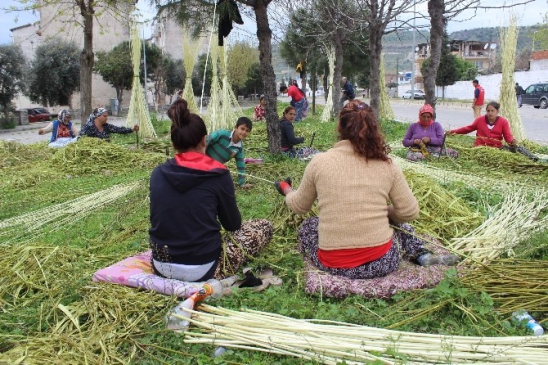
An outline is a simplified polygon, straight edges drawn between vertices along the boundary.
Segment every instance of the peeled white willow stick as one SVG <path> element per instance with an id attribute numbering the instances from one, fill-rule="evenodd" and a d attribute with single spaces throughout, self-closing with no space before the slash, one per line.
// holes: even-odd
<path id="1" fill-rule="evenodd" d="M 472 361 L 483 363 L 504 362 L 541 363 L 548 355 L 548 340 L 547 336 L 507 337 L 488 337 L 447 336 L 405 332 L 341 323 L 337 325 L 316 324 L 311 320 L 300 320 L 269 313 L 246 310 L 242 312 L 202 305 L 203 312 L 193 311 L 192 323 L 204 329 L 206 333 L 186 331 L 184 341 L 188 343 L 208 343 L 239 348 L 243 346 L 262 351 L 288 354 L 329 364 L 335 364 L 341 360 L 362 362 L 375 360 L 383 363 L 392 364 L 396 360 L 388 355 L 374 356 L 370 352 L 384 353 L 389 349 L 393 349 L 395 353 L 408 356 L 410 363 L 437 363 L 449 361 L 454 364 L 465 363 Z"/>
<path id="2" fill-rule="evenodd" d="M 99 209 L 117 200 L 133 191 L 141 184 L 138 180 L 133 182 L 116 185 L 100 191 L 65 202 L 50 206 L 34 211 L 0 221 L 0 230 L 3 230 L 0 236 L 8 234 L 14 230 L 20 230 L 28 234 L 42 230 L 45 225 L 52 224 L 51 230 L 79 220 L 91 214 L 94 210 Z"/>

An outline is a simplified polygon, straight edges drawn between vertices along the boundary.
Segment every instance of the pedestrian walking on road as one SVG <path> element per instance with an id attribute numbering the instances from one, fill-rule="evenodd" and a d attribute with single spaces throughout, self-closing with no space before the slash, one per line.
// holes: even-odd
<path id="1" fill-rule="evenodd" d="M 474 97 L 473 101 L 472 106 L 474 113 L 474 118 L 481 116 L 481 114 L 484 103 L 485 92 L 483 88 L 479 83 L 480 82 L 476 79 L 472 82 L 475 89 L 474 90 Z"/>
<path id="2" fill-rule="evenodd" d="M 341 109 L 343 107 L 345 102 L 348 101 L 354 100 L 355 96 L 355 92 L 351 82 L 348 81 L 346 77 L 342 77 L 343 89 L 341 90 L 342 94 L 340 101 L 340 105 Z"/>
<path id="3" fill-rule="evenodd" d="M 522 106 L 522 95 L 525 93 L 523 88 L 516 82 L 515 87 L 516 96 L 518 108 Z"/>

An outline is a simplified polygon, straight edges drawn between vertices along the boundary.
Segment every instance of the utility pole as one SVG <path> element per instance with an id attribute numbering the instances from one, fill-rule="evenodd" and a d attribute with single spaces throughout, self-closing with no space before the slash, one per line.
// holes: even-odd
<path id="1" fill-rule="evenodd" d="M 399 57 L 397 57 L 396 62 L 396 85 L 397 83 L 396 90 L 396 96 L 400 96 L 398 95 L 399 85 Z"/>
<path id="2" fill-rule="evenodd" d="M 411 99 L 414 99 L 414 94 L 415 88 L 414 90 L 415 78 L 415 50 L 416 38 L 415 32 L 416 10 L 416 1 L 414 0 L 413 5 L 413 25 L 412 34 L 413 38 L 412 43 L 412 64 L 411 85 Z"/>

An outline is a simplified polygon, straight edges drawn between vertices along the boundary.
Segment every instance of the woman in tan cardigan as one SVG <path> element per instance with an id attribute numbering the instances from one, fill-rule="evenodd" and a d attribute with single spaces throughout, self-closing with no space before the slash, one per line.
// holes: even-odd
<path id="1" fill-rule="evenodd" d="M 348 103 L 340 112 L 338 128 L 339 140 L 331 149 L 314 157 L 306 168 L 298 190 L 293 190 L 289 179 L 275 183 L 278 191 L 285 196 L 286 204 L 294 213 L 303 214 L 310 210 L 314 202 L 318 200 L 319 215 L 304 222 L 299 231 L 301 250 L 319 269 L 350 278 L 363 279 L 384 276 L 396 270 L 402 254 L 407 255 L 421 265 L 445 264 L 450 265 L 459 261 L 456 255 L 435 256 L 423 248 L 423 241 L 414 235 L 412 226 L 403 223 L 416 219 L 419 214 L 419 206 L 409 187 L 401 170 L 388 156 L 389 149 L 379 130 L 379 125 L 370 107 L 365 103 L 355 100 Z M 396 225 L 397 229 L 393 229 L 391 224 Z"/>

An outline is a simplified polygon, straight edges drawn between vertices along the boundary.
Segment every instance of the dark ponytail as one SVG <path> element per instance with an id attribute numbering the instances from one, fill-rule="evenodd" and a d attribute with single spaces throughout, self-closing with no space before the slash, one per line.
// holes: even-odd
<path id="1" fill-rule="evenodd" d="M 360 155 L 366 158 L 366 160 L 370 158 L 385 161 L 389 160 L 388 154 L 390 150 L 379 130 L 379 125 L 370 106 L 365 103 L 355 100 L 347 103 L 341 110 L 339 117 L 338 131 L 340 140 L 349 140 L 353 146 L 355 152 Z"/>
<path id="2" fill-rule="evenodd" d="M 175 149 L 179 152 L 184 152 L 190 149 L 197 147 L 207 133 L 207 129 L 205 123 L 199 115 L 190 112 L 187 101 L 183 99 L 179 99 L 171 105 L 167 113 L 172 122 L 171 129 L 171 140 Z"/>

